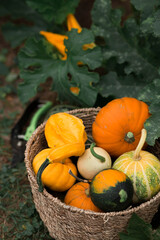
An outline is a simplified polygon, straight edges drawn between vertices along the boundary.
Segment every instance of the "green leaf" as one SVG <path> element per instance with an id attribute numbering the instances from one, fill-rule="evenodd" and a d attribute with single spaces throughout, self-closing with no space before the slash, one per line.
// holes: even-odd
<path id="1" fill-rule="evenodd" d="M 113 96 L 117 98 L 126 97 L 137 97 L 140 93 L 145 84 L 144 82 L 136 81 L 132 75 L 126 76 L 118 76 L 116 72 L 109 72 L 109 73 L 103 76 L 102 76 L 100 81 L 97 85 L 99 92 L 103 97 L 106 97 Z"/>
<path id="2" fill-rule="evenodd" d="M 147 1 L 149 0 L 140 0 L 142 1 L 135 0 L 131 0 L 131 2 L 136 9 L 140 11 L 141 11 L 145 12 L 144 11 L 148 12 L 153 10 L 155 6 L 156 4 L 157 6 L 157 0 Z"/>
<path id="3" fill-rule="evenodd" d="M 159 240 L 160 238 L 160 228 L 158 228 L 153 234 L 153 240 Z"/>
<path id="4" fill-rule="evenodd" d="M 142 22 L 141 29 L 145 34 L 148 33 L 152 34 L 156 37 L 160 37 L 160 10 L 158 10 L 156 11 Z"/>
<path id="5" fill-rule="evenodd" d="M 19 93 L 20 99 L 24 102 L 28 101 L 31 97 L 35 96 L 36 93 L 40 84 L 44 82 L 49 77 L 53 78 L 53 82 L 51 90 L 58 92 L 58 97 L 61 101 L 66 100 L 71 103 L 76 103 L 83 106 L 93 106 L 96 100 L 97 95 L 97 91 L 93 84 L 99 82 L 99 76 L 97 73 L 89 71 L 88 68 L 89 66 L 91 70 L 100 66 L 102 59 L 101 52 L 99 48 L 89 49 L 84 51 L 81 47 L 85 44 L 94 41 L 93 34 L 88 30 L 84 28 L 80 34 L 77 33 L 77 30 L 73 29 L 72 31 L 68 32 L 68 40 L 64 40 L 67 48 L 67 54 L 68 56 L 66 62 L 59 59 L 57 54 L 54 48 L 47 41 L 42 38 L 38 39 L 33 38 L 27 41 L 25 47 L 21 49 L 19 55 L 20 77 L 25 80 L 19 87 Z M 71 92 L 70 89 L 72 87 L 78 87 L 79 91 L 77 95 Z M 79 61 L 86 65 L 82 66 L 78 66 L 77 64 Z"/>
<path id="6" fill-rule="evenodd" d="M 145 101 L 149 106 L 149 111 L 151 114 L 151 115 L 146 121 L 144 125 L 148 133 L 147 136 L 147 142 L 149 145 L 153 145 L 155 144 L 155 140 L 159 138 L 160 136 L 160 107 L 159 109 L 160 103 L 160 79 L 156 79 L 150 84 L 149 84 L 143 88 L 143 92 L 138 96 L 139 99 Z"/>
<path id="7" fill-rule="evenodd" d="M 40 23 L 32 26 L 28 26 L 24 24 L 20 24 L 18 25 L 11 23 L 8 22 L 2 26 L 2 32 L 4 37 L 6 41 L 10 43 L 12 48 L 14 48 L 18 46 L 27 38 L 36 35 L 34 34 L 39 34 L 39 33 L 42 29 L 45 30 L 46 28 L 46 24 L 42 22 L 38 22 Z"/>
<path id="8" fill-rule="evenodd" d="M 139 216 L 134 213 L 129 221 L 129 223 L 127 229 L 127 233 L 121 233 L 119 234 L 120 238 L 120 240 L 145 240 L 151 240 L 152 238 L 152 228 L 150 224 L 144 222 Z"/>
<path id="9" fill-rule="evenodd" d="M 12 82 L 16 80 L 18 76 L 18 74 L 13 72 L 11 72 L 6 76 L 5 81 L 6 79 L 6 82 L 10 83 L 8 82 Z"/>
<path id="10" fill-rule="evenodd" d="M 35 10 L 37 10 L 43 16 L 46 21 L 50 22 L 53 20 L 55 21 L 53 22 L 60 24 L 65 20 L 67 15 L 70 13 L 74 13 L 76 7 L 78 6 L 79 0 L 63 0 L 59 1 L 47 0 L 27 0 L 27 4 L 32 8 Z"/>
<path id="11" fill-rule="evenodd" d="M 4 63 L 0 62 L 0 76 L 5 76 L 9 73 L 9 69 L 8 68 Z"/>
<path id="12" fill-rule="evenodd" d="M 36 19 L 37 15 L 33 9 L 32 9 L 27 5 L 25 0 L 24 1 L 16 0 L 8 0 L 10 1 L 1 0 L 0 3 L 0 14 L 1 16 L 10 15 L 11 19 L 17 19 L 21 18 L 25 19 L 30 20 Z"/>
<path id="13" fill-rule="evenodd" d="M 113 58 L 116 58 L 118 64 L 123 64 L 124 75 L 134 74 L 137 78 L 138 75 L 140 79 L 145 79 L 146 82 L 150 82 L 154 78 L 156 78 L 159 74 L 156 66 L 154 66 L 151 59 L 152 55 L 152 51 L 145 50 L 145 46 L 149 43 L 141 36 L 139 25 L 134 19 L 125 21 L 124 27 L 122 29 L 121 23 L 121 19 L 122 13 L 118 10 L 113 10 L 111 6 L 111 0 L 102 1 L 104 0 L 96 0 L 93 7 L 92 12 L 92 19 L 93 23 L 92 28 L 96 36 L 99 36 L 103 38 L 105 42 L 105 46 L 103 48 L 103 55 L 106 62 L 106 68 L 107 66 L 107 61 Z M 134 32 L 130 33 L 131 26 L 134 26 Z M 111 70 L 107 68 L 108 72 Z"/>

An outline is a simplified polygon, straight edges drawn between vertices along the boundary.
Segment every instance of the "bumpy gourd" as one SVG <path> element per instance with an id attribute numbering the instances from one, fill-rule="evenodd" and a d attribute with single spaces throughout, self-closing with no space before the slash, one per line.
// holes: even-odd
<path id="1" fill-rule="evenodd" d="M 86 150 L 78 159 L 77 164 L 77 168 L 80 174 L 86 179 L 91 179 L 100 171 L 104 169 L 111 168 L 111 164 L 112 164 L 110 155 L 103 149 L 95 146 L 95 143 L 92 143 L 90 147 L 91 148 L 86 149 Z"/>
<path id="2" fill-rule="evenodd" d="M 146 139 L 147 133 L 146 129 L 142 129 L 142 135 L 139 143 L 135 151 L 132 151 L 125 153 L 118 158 L 113 164 L 113 168 L 121 171 L 128 175 L 128 176 L 131 180 L 133 184 L 134 190 L 134 202 L 142 202 L 148 200 L 154 196 L 155 194 L 159 192 L 160 188 L 160 162 L 158 158 L 152 154 L 146 151 L 141 150 L 143 146 Z"/>
<path id="3" fill-rule="evenodd" d="M 69 174 L 69 169 L 76 175 L 77 175 L 77 171 L 76 167 L 69 158 L 68 158 L 63 159 L 63 160 L 49 164 L 44 170 L 41 177 L 41 180 L 44 186 L 46 186 L 50 189 L 54 191 L 65 191 L 69 189 L 75 182 L 75 178 Z M 53 149 L 48 148 L 41 151 L 35 156 L 32 163 L 35 174 L 37 174 L 40 168 L 46 159 L 49 155 L 52 150 Z M 40 189 L 38 190 L 42 191 L 44 189 L 42 188 L 41 190 L 41 183 L 40 185 Z M 38 181 L 40 180 L 38 179 L 37 179 Z"/>
<path id="4" fill-rule="evenodd" d="M 79 118 L 73 115 L 63 112 L 62 112 L 51 115 L 48 119 L 45 126 L 45 137 L 50 148 L 55 149 L 65 145 L 71 146 L 72 144 L 72 148 L 75 152 L 75 156 L 80 156 L 85 150 L 85 143 L 87 139 L 87 135 L 85 131 L 85 127 L 82 120 Z"/>
<path id="5" fill-rule="evenodd" d="M 93 122 L 92 129 L 92 134 L 97 146 L 104 148 L 111 156 L 119 157 L 122 154 L 128 151 L 134 150 L 138 144 L 143 126 L 146 119 L 150 116 L 147 104 L 134 98 L 125 97 L 120 99 L 116 99 L 110 102 L 100 110 L 96 117 L 95 121 Z"/>
<path id="6" fill-rule="evenodd" d="M 86 210 L 91 210 L 97 212 L 101 212 L 101 210 L 95 206 L 90 197 L 90 184 L 88 183 L 82 182 L 78 182 L 70 188 L 65 196 L 64 202 L 68 205 L 69 205 Z"/>
<path id="7" fill-rule="evenodd" d="M 39 191 L 41 192 L 43 191 L 43 187 L 41 179 L 42 174 L 46 167 L 50 164 L 63 161 L 67 158 L 74 156 L 78 156 L 82 155 L 85 150 L 85 142 L 87 139 L 87 135 L 85 131 L 85 127 L 82 120 L 70 114 L 62 112 L 51 115 L 47 121 L 45 127 L 45 135 L 48 145 L 51 149 L 51 150 L 46 157 L 39 169 L 37 175 L 37 179 L 39 186 Z"/>

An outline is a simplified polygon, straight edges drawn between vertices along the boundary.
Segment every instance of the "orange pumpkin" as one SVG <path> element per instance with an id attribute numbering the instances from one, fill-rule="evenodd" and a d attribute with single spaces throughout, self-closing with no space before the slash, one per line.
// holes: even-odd
<path id="1" fill-rule="evenodd" d="M 94 205 L 90 197 L 90 184 L 88 183 L 82 182 L 78 182 L 69 189 L 65 197 L 64 202 L 68 205 L 69 205 L 82 209 L 87 210 L 91 210 L 97 212 L 101 212 L 101 210 Z"/>
<path id="2" fill-rule="evenodd" d="M 74 177 L 69 174 L 69 169 L 76 175 L 77 175 L 77 171 L 76 167 L 69 158 L 66 158 L 60 161 L 51 163 L 47 165 L 42 173 L 41 178 L 42 183 L 49 188 L 54 191 L 58 191 L 60 192 L 68 190 L 75 182 L 76 180 Z M 35 174 L 37 174 L 40 168 L 45 161 L 47 157 L 50 153 L 52 150 L 53 149 L 48 148 L 39 152 L 34 158 L 32 164 Z M 40 187 L 40 192 L 43 191 L 43 187 L 41 190 L 41 185 L 39 185 Z"/>
<path id="3" fill-rule="evenodd" d="M 92 126 L 92 134 L 97 146 L 103 148 L 111 155 L 117 157 L 124 153 L 135 149 L 140 139 L 142 129 L 146 120 L 150 116 L 148 106 L 147 104 L 134 98 L 124 97 L 125 98 L 117 99 L 113 100 L 101 109 L 97 115 L 95 120 Z"/>

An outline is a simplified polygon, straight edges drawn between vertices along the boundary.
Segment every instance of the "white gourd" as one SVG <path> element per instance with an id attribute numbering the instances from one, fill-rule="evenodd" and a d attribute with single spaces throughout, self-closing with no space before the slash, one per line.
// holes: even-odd
<path id="1" fill-rule="evenodd" d="M 96 174 L 102 170 L 106 169 L 111 168 L 112 163 L 110 155 L 103 149 L 99 147 L 95 147 L 95 144 L 91 144 L 91 146 L 89 149 L 85 150 L 84 154 L 79 157 L 77 163 L 77 168 L 80 174 L 86 179 L 92 179 Z"/>

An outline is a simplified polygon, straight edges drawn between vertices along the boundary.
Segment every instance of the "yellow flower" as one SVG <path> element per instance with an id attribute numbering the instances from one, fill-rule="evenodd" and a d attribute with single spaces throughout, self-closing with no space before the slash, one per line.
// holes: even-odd
<path id="1" fill-rule="evenodd" d="M 67 36 L 53 33 L 50 32 L 40 31 L 40 34 L 44 36 L 48 41 L 50 43 L 55 47 L 56 47 L 58 51 L 62 54 L 63 58 L 62 56 L 62 60 L 66 60 L 67 58 L 67 54 L 65 52 L 65 48 L 66 48 L 64 44 L 64 39 L 68 39 L 68 37 Z"/>
<path id="2" fill-rule="evenodd" d="M 62 60 L 66 60 L 67 59 L 66 48 L 64 44 L 64 39 L 68 39 L 69 38 L 65 35 L 57 34 L 49 32 L 44 31 L 40 31 L 40 34 L 44 36 L 47 40 L 49 42 L 55 47 L 56 47 L 58 51 L 62 54 Z M 78 34 L 79 33 L 83 30 L 82 29 L 78 22 L 74 16 L 73 14 L 68 14 L 67 19 L 67 25 L 68 31 L 71 31 L 72 28 L 74 28 L 78 30 Z M 91 44 L 84 44 L 83 46 L 83 50 L 87 50 L 88 48 L 92 48 L 91 49 L 95 47 L 95 44 L 93 43 L 89 43 Z"/>

